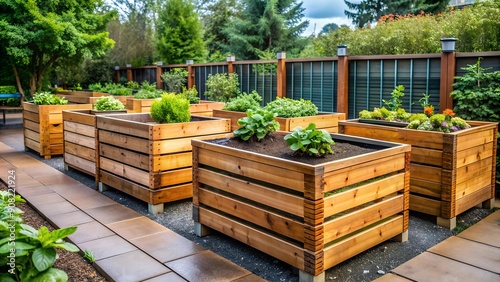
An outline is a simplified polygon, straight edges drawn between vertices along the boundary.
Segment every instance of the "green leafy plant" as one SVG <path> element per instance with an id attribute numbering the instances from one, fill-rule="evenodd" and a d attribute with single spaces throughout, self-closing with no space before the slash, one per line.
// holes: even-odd
<path id="1" fill-rule="evenodd" d="M 500 119 L 500 71 L 491 72 L 489 68 L 481 68 L 480 59 L 474 64 L 461 69 L 467 71 L 461 76 L 457 76 L 453 85 L 454 90 L 450 94 L 454 101 L 455 106 L 454 111 L 462 117 L 468 120 L 493 121 L 497 123 Z M 496 180 L 500 186 L 500 150 L 497 149 Z M 500 146 L 500 137 L 497 142 L 497 146 Z"/>
<path id="2" fill-rule="evenodd" d="M 33 103 L 37 105 L 64 105 L 68 103 L 68 102 L 64 97 L 60 97 L 49 92 L 41 92 L 39 93 L 35 93 L 32 98 Z"/>
<path id="3" fill-rule="evenodd" d="M 279 129 L 279 123 L 274 120 L 276 114 L 262 109 L 255 110 L 247 110 L 247 117 L 240 118 L 237 123 L 242 127 L 234 131 L 234 136 L 246 141 L 255 136 L 258 142 L 259 141 L 270 133 L 275 131 Z"/>
<path id="4" fill-rule="evenodd" d="M 8 85 L 10 86 L 0 86 L 0 93 L 5 94 L 17 93 L 18 92 L 16 87 L 14 86 Z"/>
<path id="5" fill-rule="evenodd" d="M 391 100 L 387 101 L 386 100 L 382 100 L 382 101 L 387 107 L 390 111 L 396 111 L 401 107 L 402 103 L 401 97 L 405 95 L 403 91 L 405 89 L 403 85 L 399 85 L 392 91 L 391 96 Z"/>
<path id="6" fill-rule="evenodd" d="M 79 252 L 78 247 L 69 243 L 62 240 L 76 231 L 77 227 L 69 227 L 55 230 L 51 232 L 44 226 L 37 230 L 30 226 L 22 223 L 22 211 L 16 207 L 16 204 L 26 202 L 18 196 L 6 191 L 0 191 L 0 239 L 0 268 L 1 272 L 0 277 L 0 281 L 67 281 L 69 276 L 63 271 L 52 267 L 57 258 L 56 249 L 61 249 L 73 252 Z"/>
<path id="7" fill-rule="evenodd" d="M 175 68 L 167 72 L 163 73 L 161 76 L 166 85 L 168 92 L 175 93 L 181 93 L 183 88 L 184 86 L 185 88 L 188 76 L 188 73 L 186 69 L 182 68 Z"/>
<path id="8" fill-rule="evenodd" d="M 103 111 L 124 110 L 125 106 L 118 100 L 112 96 L 104 96 L 98 98 L 93 106 L 94 110 L 101 111 Z"/>
<path id="9" fill-rule="evenodd" d="M 88 249 L 84 250 L 84 259 L 85 259 L 91 263 L 94 263 L 95 261 L 95 257 L 92 251 Z"/>
<path id="10" fill-rule="evenodd" d="M 178 95 L 180 95 L 189 101 L 190 104 L 198 104 L 200 100 L 199 95 L 198 97 L 198 92 L 195 86 L 194 86 L 190 89 L 188 89 L 185 87 L 182 88 L 182 93 Z"/>
<path id="11" fill-rule="evenodd" d="M 227 102 L 223 108 L 223 110 L 242 112 L 246 112 L 248 110 L 256 110 L 260 108 L 260 102 L 262 101 L 262 97 L 254 90 L 250 94 L 244 93 L 236 97 L 232 98 Z"/>
<path id="12" fill-rule="evenodd" d="M 134 98 L 137 99 L 152 99 L 159 98 L 163 95 L 164 91 L 156 88 L 156 83 L 149 83 L 148 81 L 144 81 L 141 85 L 140 91 L 139 89 L 138 92 L 134 94 Z"/>
<path id="13" fill-rule="evenodd" d="M 240 95 L 238 76 L 236 73 L 220 73 L 213 75 L 209 74 L 208 78 L 206 82 L 206 89 L 205 95 L 209 100 L 222 102 L 226 102 L 230 99 L 239 95 Z"/>
<path id="14" fill-rule="evenodd" d="M 316 125 L 314 123 L 310 123 L 307 128 L 303 129 L 299 126 L 293 129 L 291 133 L 287 134 L 284 138 L 290 148 L 290 149 L 294 151 L 294 155 L 300 155 L 298 156 L 306 155 L 318 157 L 322 157 L 328 154 L 333 154 L 331 146 L 334 142 L 328 132 L 324 130 L 320 130 L 316 129 Z"/>
<path id="15" fill-rule="evenodd" d="M 134 81 L 127 81 L 125 85 L 126 88 L 134 90 L 139 89 L 139 83 Z"/>
<path id="16" fill-rule="evenodd" d="M 278 117 L 288 118 L 293 117 L 313 116 L 318 114 L 318 110 L 317 106 L 312 103 L 311 101 L 302 99 L 298 100 L 287 98 L 281 98 L 277 97 L 276 99 L 268 103 L 264 108 L 268 111 L 276 113 Z"/>
<path id="17" fill-rule="evenodd" d="M 182 96 L 171 93 L 164 93 L 160 99 L 154 101 L 151 106 L 151 110 L 150 114 L 153 120 L 158 123 L 175 123 L 186 122 L 190 121 L 190 114 L 189 101 Z"/>

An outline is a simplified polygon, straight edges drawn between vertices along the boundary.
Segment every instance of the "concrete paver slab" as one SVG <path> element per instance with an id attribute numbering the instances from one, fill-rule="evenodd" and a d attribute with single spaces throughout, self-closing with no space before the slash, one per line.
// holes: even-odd
<path id="1" fill-rule="evenodd" d="M 142 215 L 133 210 L 122 205 L 118 204 L 115 201 L 114 204 L 89 209 L 85 209 L 85 212 L 103 224 L 107 224 L 135 218 L 143 216 Z"/>
<path id="2" fill-rule="evenodd" d="M 165 231 L 165 227 L 155 222 L 144 216 L 131 219 L 117 222 L 108 224 L 106 226 L 127 240 L 131 240 L 140 237 L 142 237 Z"/>
<path id="3" fill-rule="evenodd" d="M 79 225 L 77 231 L 68 237 L 73 243 L 77 244 L 94 240 L 110 236 L 115 235 L 112 231 L 107 228 L 96 221 L 91 221 L 93 222 L 86 223 Z"/>
<path id="4" fill-rule="evenodd" d="M 48 219 L 51 223 L 52 224 L 59 228 L 62 228 L 70 226 L 76 226 L 94 221 L 94 219 L 85 213 L 79 210 L 77 211 L 61 214 L 53 215 L 48 218 Z"/>
<path id="5" fill-rule="evenodd" d="M 91 250 L 94 256 L 95 260 L 99 260 L 107 258 L 126 253 L 137 250 L 137 248 L 122 238 L 116 235 L 110 236 L 78 244 L 78 247 L 83 251 L 87 250 Z"/>

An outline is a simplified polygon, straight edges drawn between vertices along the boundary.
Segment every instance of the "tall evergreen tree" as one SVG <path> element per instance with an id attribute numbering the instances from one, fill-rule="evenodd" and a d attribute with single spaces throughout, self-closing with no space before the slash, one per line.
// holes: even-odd
<path id="1" fill-rule="evenodd" d="M 229 44 L 229 39 L 227 34 L 223 32 L 223 29 L 229 25 L 237 12 L 237 0 L 218 0 L 208 5 L 207 8 L 208 12 L 203 16 L 204 28 L 204 39 L 207 44 L 207 48 L 210 56 L 212 57 L 223 56 L 223 48 Z"/>
<path id="2" fill-rule="evenodd" d="M 202 25 L 195 10 L 193 5 L 190 0 L 167 0 L 161 11 L 159 11 L 159 16 L 157 30 L 157 39 L 156 43 L 157 51 L 162 59 L 169 64 L 185 63 L 185 61 L 191 59 L 197 61 L 204 61 L 206 54 L 206 48 L 203 39 L 203 32 Z"/>
<path id="3" fill-rule="evenodd" d="M 435 1 L 427 0 L 363 0 L 359 3 L 354 3 L 344 0 L 349 10 L 345 10 L 345 15 L 350 19 L 352 19 L 352 23 L 358 27 L 363 27 L 378 20 L 381 16 L 391 14 L 403 15 L 410 14 L 417 14 L 422 11 L 426 13 L 438 13 L 445 10 L 449 2 L 448 0 L 439 0 Z"/>
<path id="4" fill-rule="evenodd" d="M 243 8 L 240 15 L 232 21 L 232 23 L 223 30 L 229 37 L 229 44 L 225 47 L 227 51 L 235 54 L 238 59 L 258 59 L 260 51 L 276 52 L 281 51 L 285 51 L 291 56 L 298 54 L 305 46 L 307 40 L 300 35 L 307 27 L 310 22 L 302 20 L 304 16 L 304 9 L 301 2 L 299 3 L 295 0 L 242 0 Z"/>

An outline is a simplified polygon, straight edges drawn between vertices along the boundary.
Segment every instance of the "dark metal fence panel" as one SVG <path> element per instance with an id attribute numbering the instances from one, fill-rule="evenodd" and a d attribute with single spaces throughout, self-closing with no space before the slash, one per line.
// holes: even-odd
<path id="1" fill-rule="evenodd" d="M 156 67 L 151 67 L 147 68 L 136 68 L 132 69 L 133 81 L 137 82 L 141 84 L 145 81 L 149 82 L 150 83 L 155 83 L 156 81 Z"/>
<path id="2" fill-rule="evenodd" d="M 258 92 L 263 99 L 260 104 L 263 106 L 276 98 L 277 92 L 276 61 L 253 61 L 251 62 L 246 62 L 235 64 L 235 72 L 238 76 L 241 92 L 250 93 L 254 90 Z"/>
<path id="3" fill-rule="evenodd" d="M 375 107 L 380 107 L 384 105 L 383 100 L 390 100 L 392 92 L 396 86 L 401 85 L 405 87 L 402 107 L 409 112 L 420 112 L 423 110 L 420 104 L 419 99 L 423 97 L 423 93 L 430 95 L 430 103 L 439 108 L 440 70 L 440 58 L 418 58 L 398 59 L 392 58 L 370 59 L 353 59 L 349 61 L 349 118 L 357 118 L 359 112 L 365 109 L 371 110 Z"/>
<path id="4" fill-rule="evenodd" d="M 336 60 L 323 60 L 319 61 L 291 61 L 286 63 L 286 83 L 286 96 L 293 99 L 300 99 L 311 100 L 318 108 L 321 112 L 336 112 L 337 106 L 338 65 Z"/>
<path id="5" fill-rule="evenodd" d="M 227 73 L 228 69 L 226 64 L 222 65 L 219 65 L 211 64 L 209 65 L 194 65 L 195 73 L 195 85 L 200 97 L 202 100 L 206 100 L 205 92 L 206 90 L 206 82 L 208 78 L 209 75 L 214 75 L 220 73 Z"/>

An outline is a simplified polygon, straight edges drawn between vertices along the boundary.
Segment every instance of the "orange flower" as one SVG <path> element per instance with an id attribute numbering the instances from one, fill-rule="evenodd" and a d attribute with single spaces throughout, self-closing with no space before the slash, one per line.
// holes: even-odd
<path id="1" fill-rule="evenodd" d="M 431 106 L 426 107 L 424 109 L 424 113 L 428 116 L 432 116 L 434 112 L 434 108 Z"/>
<path id="2" fill-rule="evenodd" d="M 443 112 L 443 114 L 450 117 L 455 116 L 455 114 L 453 110 L 449 109 L 445 109 Z"/>

